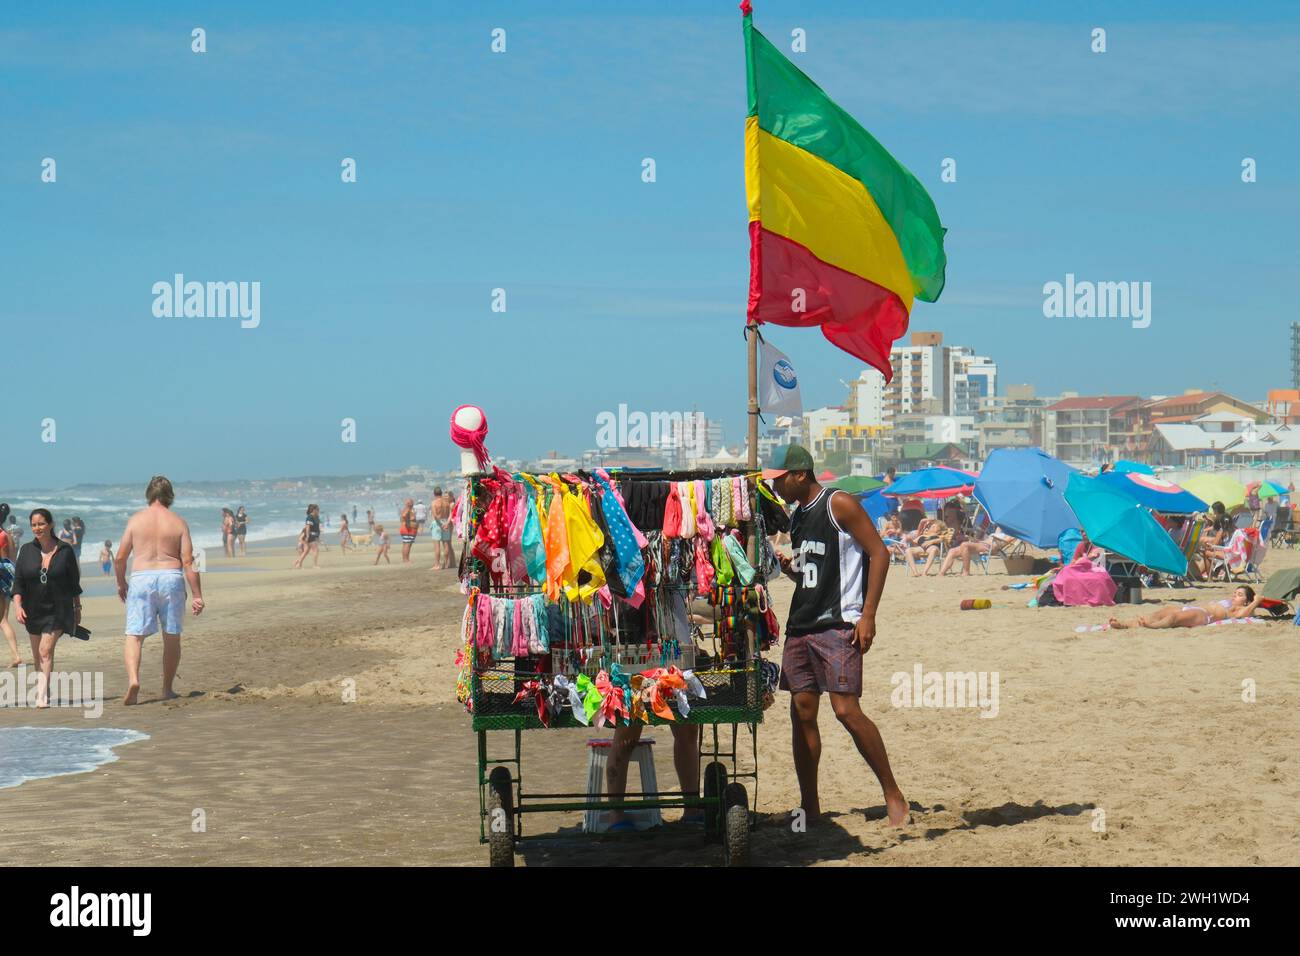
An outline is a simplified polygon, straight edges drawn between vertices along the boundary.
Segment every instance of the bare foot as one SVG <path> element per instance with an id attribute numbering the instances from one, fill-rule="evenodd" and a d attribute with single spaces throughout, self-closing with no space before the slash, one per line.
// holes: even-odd
<path id="1" fill-rule="evenodd" d="M 911 822 L 911 818 L 908 805 L 902 794 L 898 793 L 891 797 L 886 797 L 887 821 L 890 827 L 902 827 Z"/>
<path id="2" fill-rule="evenodd" d="M 48 698 L 42 700 L 38 700 L 36 705 L 36 709 L 49 709 L 50 705 Z"/>
<path id="3" fill-rule="evenodd" d="M 1108 619 L 1108 626 L 1113 629 L 1128 629 L 1129 626 L 1116 617 L 1112 617 Z"/>
<path id="4" fill-rule="evenodd" d="M 23 662 L 21 658 L 18 658 L 11 662 L 7 667 L 14 668 L 21 666 Z"/>
<path id="5" fill-rule="evenodd" d="M 129 685 L 123 700 L 124 706 L 136 705 L 140 688 L 139 683 Z"/>
<path id="6" fill-rule="evenodd" d="M 167 689 L 162 692 L 161 699 L 165 700 L 177 699 L 181 696 L 173 690 Z"/>

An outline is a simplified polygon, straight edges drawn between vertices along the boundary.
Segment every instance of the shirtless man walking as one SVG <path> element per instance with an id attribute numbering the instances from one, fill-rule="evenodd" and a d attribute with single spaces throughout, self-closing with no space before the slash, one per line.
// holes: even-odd
<path id="1" fill-rule="evenodd" d="M 435 564 L 431 570 L 445 569 L 452 567 L 451 519 L 451 502 L 443 493 L 441 488 L 436 488 L 431 505 L 432 535 L 435 546 Z"/>
<path id="2" fill-rule="evenodd" d="M 810 824 L 820 817 L 818 775 L 821 747 L 818 719 L 821 696 L 826 693 L 834 713 L 881 784 L 889 825 L 900 826 L 909 820 L 908 805 L 894 778 L 879 730 L 861 709 L 864 655 L 872 648 L 876 634 L 875 618 L 889 565 L 889 554 L 865 511 L 851 495 L 822 487 L 814 476 L 813 456 L 800 445 L 778 447 L 763 474 L 783 499 L 796 505 L 791 517 L 790 532 L 794 558 L 778 555 L 782 569 L 796 584 L 786 628 L 779 688 L 790 692 L 793 754 L 803 809 Z"/>
<path id="3" fill-rule="evenodd" d="M 147 507 L 131 517 L 119 543 L 115 566 L 119 598 L 127 605 L 124 654 L 128 683 L 124 704 L 135 705 L 140 688 L 139 672 L 144 638 L 157 632 L 160 624 L 163 634 L 163 699 L 178 698 L 172 687 L 181 657 L 180 639 L 185 609 L 187 581 L 193 594 L 191 611 L 196 617 L 204 609 L 199 572 L 194 567 L 192 541 L 187 523 L 169 510 L 175 498 L 173 486 L 165 476 L 155 476 L 150 480 L 146 492 Z M 126 576 L 128 558 L 134 551 L 135 559 L 129 583 Z"/>

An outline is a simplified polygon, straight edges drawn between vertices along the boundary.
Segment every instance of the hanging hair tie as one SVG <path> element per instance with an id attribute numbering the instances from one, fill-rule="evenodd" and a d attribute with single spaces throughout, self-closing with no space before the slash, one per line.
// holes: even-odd
<path id="1" fill-rule="evenodd" d="M 695 480 L 693 484 L 693 494 L 696 505 L 696 520 L 699 535 L 706 541 L 712 541 L 714 536 L 714 527 L 708 511 L 709 500 L 704 480 Z"/>
<path id="2" fill-rule="evenodd" d="M 693 499 L 693 484 L 689 482 L 682 482 L 677 485 L 677 490 L 681 505 L 681 524 L 680 537 L 688 539 L 694 538 L 696 533 L 695 505 Z"/>
<path id="3" fill-rule="evenodd" d="M 679 486 L 675 483 L 670 482 L 668 496 L 665 508 L 663 530 L 662 535 L 664 539 L 673 539 L 681 536 L 684 510 L 682 504 Z"/>

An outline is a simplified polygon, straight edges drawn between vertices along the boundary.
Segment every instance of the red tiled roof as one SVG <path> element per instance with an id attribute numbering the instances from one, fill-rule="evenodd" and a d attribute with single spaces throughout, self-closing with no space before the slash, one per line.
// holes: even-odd
<path id="1" fill-rule="evenodd" d="M 1231 398 L 1224 393 L 1220 392 L 1193 392 L 1195 393 L 1177 395 L 1146 403 L 1148 409 L 1159 409 L 1165 407 L 1177 406 L 1189 403 L 1200 404 L 1218 397 Z"/>
<path id="2" fill-rule="evenodd" d="M 1117 409 L 1129 404 L 1142 401 L 1139 396 L 1085 396 L 1063 399 L 1045 410 L 1059 410 Z"/>

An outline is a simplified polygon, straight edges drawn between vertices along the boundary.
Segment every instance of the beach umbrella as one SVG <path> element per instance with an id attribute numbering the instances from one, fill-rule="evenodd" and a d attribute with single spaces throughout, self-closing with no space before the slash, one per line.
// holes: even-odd
<path id="1" fill-rule="evenodd" d="M 1117 473 L 1134 473 L 1150 475 L 1154 475 L 1155 471 L 1152 467 L 1146 464 L 1124 460 L 1118 460 L 1112 466 L 1110 471 Z"/>
<path id="2" fill-rule="evenodd" d="M 1098 480 L 1113 488 L 1129 495 L 1148 508 L 1162 513 L 1189 514 L 1207 511 L 1209 506 L 1205 501 L 1177 485 L 1147 474 L 1133 472 L 1127 473 L 1108 473 L 1098 475 Z"/>
<path id="3" fill-rule="evenodd" d="M 1003 531 L 1040 548 L 1052 548 L 1063 531 L 1080 526 L 1064 497 L 1066 482 L 1075 469 L 1037 448 L 1020 449 L 998 449 L 990 453 L 974 487 L 974 497 Z"/>
<path id="4" fill-rule="evenodd" d="M 879 521 L 883 517 L 890 512 L 895 504 L 893 500 L 883 495 L 880 490 L 876 490 L 857 495 L 860 502 L 874 523 Z"/>
<path id="5" fill-rule="evenodd" d="M 1268 578 L 1260 592 L 1262 598 L 1287 601 L 1296 597 L 1300 592 L 1300 568 L 1288 568 L 1274 573 Z"/>
<path id="6" fill-rule="evenodd" d="M 938 498 L 959 494 L 970 494 L 977 476 L 963 470 L 940 466 L 924 468 L 898 479 L 881 493 L 895 497 Z"/>
<path id="7" fill-rule="evenodd" d="M 1156 520 L 1150 511 L 1131 496 L 1098 479 L 1076 473 L 1069 476 L 1065 493 L 1065 499 L 1079 520 L 1088 538 L 1098 546 L 1117 553 L 1143 566 L 1181 576 L 1187 573 L 1187 559 L 1165 529 Z"/>
<path id="8" fill-rule="evenodd" d="M 1288 494 L 1287 489 L 1271 481 L 1262 481 L 1258 491 L 1258 497 L 1263 498 L 1275 497 Z"/>
<path id="9" fill-rule="evenodd" d="M 1228 509 L 1244 504 L 1247 490 L 1241 483 L 1226 475 L 1207 473 L 1202 473 L 1193 476 L 1182 483 L 1182 488 L 1208 503 L 1219 501 Z"/>
<path id="10" fill-rule="evenodd" d="M 868 476 L 846 476 L 831 483 L 828 487 L 854 494 L 863 494 L 875 491 L 885 486 L 884 481 Z"/>

